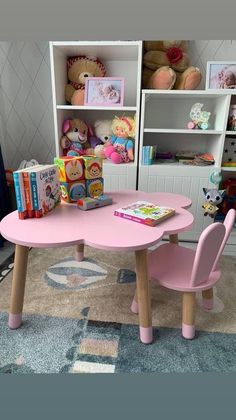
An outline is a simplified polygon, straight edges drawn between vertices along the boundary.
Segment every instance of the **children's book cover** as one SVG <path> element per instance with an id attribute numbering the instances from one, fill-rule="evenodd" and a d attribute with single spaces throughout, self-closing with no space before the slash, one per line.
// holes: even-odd
<path id="1" fill-rule="evenodd" d="M 159 223 L 175 214 L 175 209 L 166 207 L 161 207 L 149 202 L 143 201 L 139 201 L 130 204 L 116 210 L 115 209 L 114 215 L 134 221 L 143 224 L 150 226 L 155 226 Z"/>
<path id="2" fill-rule="evenodd" d="M 42 167 L 31 171 L 30 172 L 31 185 L 33 201 L 33 205 L 35 212 L 35 217 L 40 217 L 46 214 L 55 208 L 59 204 L 61 196 L 58 168 L 57 165 L 46 165 Z"/>

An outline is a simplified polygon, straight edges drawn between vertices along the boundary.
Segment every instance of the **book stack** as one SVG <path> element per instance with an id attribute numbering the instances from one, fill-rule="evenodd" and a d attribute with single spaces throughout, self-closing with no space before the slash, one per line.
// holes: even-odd
<path id="1" fill-rule="evenodd" d="M 155 226 L 161 222 L 174 215 L 175 213 L 175 209 L 167 207 L 161 207 L 149 202 L 143 201 L 138 201 L 133 203 L 132 203 L 116 210 L 115 209 L 114 215 L 120 217 L 136 222 L 150 226 Z"/>
<path id="2" fill-rule="evenodd" d="M 20 219 L 32 218 L 34 217 L 39 218 L 45 215 L 56 207 L 60 202 L 61 195 L 59 177 L 57 165 L 37 165 L 18 170 L 13 172 L 13 176 L 15 189 L 16 199 L 18 214 Z"/>

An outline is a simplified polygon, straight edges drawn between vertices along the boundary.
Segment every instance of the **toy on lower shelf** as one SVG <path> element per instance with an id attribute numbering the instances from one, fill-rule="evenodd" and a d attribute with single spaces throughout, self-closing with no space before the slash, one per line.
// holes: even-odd
<path id="1" fill-rule="evenodd" d="M 209 128 L 209 120 L 211 113 L 211 112 L 206 111 L 202 111 L 202 109 L 204 105 L 200 103 L 195 103 L 192 107 L 189 115 L 190 115 L 191 120 L 187 125 L 188 128 L 191 129 L 201 129 L 205 130 Z"/>
<path id="2" fill-rule="evenodd" d="M 78 208 L 82 210 L 88 210 L 101 207 L 112 204 L 112 198 L 106 195 L 102 195 L 96 198 L 86 197 L 77 201 Z"/>

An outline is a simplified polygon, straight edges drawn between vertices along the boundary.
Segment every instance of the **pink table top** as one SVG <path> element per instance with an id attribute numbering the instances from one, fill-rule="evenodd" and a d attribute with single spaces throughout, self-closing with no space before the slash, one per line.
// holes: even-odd
<path id="1" fill-rule="evenodd" d="M 62 204 L 51 213 L 46 216 L 39 219 L 32 219 L 20 220 L 16 211 L 12 212 L 3 219 L 0 224 L 0 231 L 3 237 L 16 244 L 32 247 L 42 248 L 71 246 L 82 243 L 97 248 L 111 250 L 127 250 L 132 251 L 145 249 L 158 243 L 164 235 L 174 234 L 182 232 L 190 229 L 193 223 L 193 215 L 185 209 L 191 206 L 191 199 L 180 195 L 165 193 L 149 193 L 138 191 L 126 190 L 112 193 L 107 193 L 113 198 L 113 204 L 108 206 L 86 211 L 82 211 L 77 209 L 76 205 Z M 155 227 L 151 227 L 144 225 L 118 217 L 114 216 L 115 209 L 139 200 L 145 200 L 161 206 L 174 207 L 177 213 L 169 219 L 165 220 Z"/>

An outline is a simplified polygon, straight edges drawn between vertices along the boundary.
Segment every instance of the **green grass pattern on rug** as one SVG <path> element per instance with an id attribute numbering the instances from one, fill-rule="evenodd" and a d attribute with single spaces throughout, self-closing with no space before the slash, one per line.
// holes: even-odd
<path id="1" fill-rule="evenodd" d="M 180 329 L 170 328 L 154 328 L 154 342 L 150 345 L 144 345 L 139 340 L 139 329 L 137 325 L 130 325 L 112 322 L 93 321 L 89 319 L 89 308 L 83 308 L 81 320 L 55 317 L 32 315 L 25 315 L 22 327 L 17 330 L 8 330 L 6 313 L 0 313 L 0 335 L 1 339 L 0 358 L 0 373 L 10 373 L 14 374 L 29 373 L 58 373 L 62 372 L 79 373 L 97 373 L 101 372 L 114 373 L 139 373 L 150 372 L 154 373 L 191 372 L 236 372 L 236 335 L 232 334 L 205 332 L 198 331 L 195 340 L 186 340 L 182 338 Z"/>

